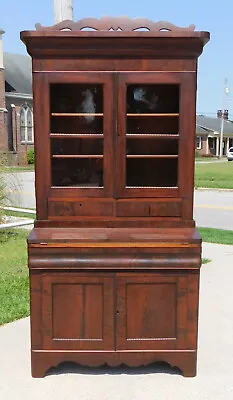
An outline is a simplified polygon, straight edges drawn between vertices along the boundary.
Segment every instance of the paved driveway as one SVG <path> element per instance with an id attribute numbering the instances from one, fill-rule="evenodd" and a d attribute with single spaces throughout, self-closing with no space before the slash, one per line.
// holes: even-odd
<path id="1" fill-rule="evenodd" d="M 148 400 L 152 399 L 161 400 L 233 400 L 233 369 L 232 365 L 233 355 L 233 315 L 232 311 L 233 297 L 232 283 L 233 279 L 233 246 L 226 246 L 210 244 L 203 244 L 204 256 L 213 260 L 211 263 L 203 265 L 201 277 L 199 341 L 198 374 L 196 378 L 184 378 L 175 371 L 168 368 L 162 369 L 155 366 L 128 370 L 124 368 L 113 369 L 107 368 L 90 369 L 76 366 L 72 368 L 62 367 L 51 373 L 42 379 L 31 378 L 30 373 L 29 348 L 29 319 L 24 319 L 0 328 L 0 400 L 7 400 L 130 400 Z"/>

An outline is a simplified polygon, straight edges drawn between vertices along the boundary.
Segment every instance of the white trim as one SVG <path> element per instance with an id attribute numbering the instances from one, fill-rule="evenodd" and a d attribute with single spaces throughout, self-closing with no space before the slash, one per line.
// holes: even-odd
<path id="1" fill-rule="evenodd" d="M 5 92 L 5 97 L 14 98 L 18 98 L 28 100 L 33 100 L 33 96 L 30 94 L 17 93 L 11 92 Z"/>

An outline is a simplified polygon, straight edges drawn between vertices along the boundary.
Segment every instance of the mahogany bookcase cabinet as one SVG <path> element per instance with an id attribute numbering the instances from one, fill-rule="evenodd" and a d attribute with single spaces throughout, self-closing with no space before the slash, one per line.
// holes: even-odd
<path id="1" fill-rule="evenodd" d="M 31 304 L 31 364 L 33 377 L 42 377 L 50 367 L 66 361 L 71 361 L 90 366 L 126 364 L 133 367 L 162 360 L 180 368 L 186 376 L 194 376 L 196 372 L 199 282 L 201 259 L 201 239 L 195 228 L 193 217 L 193 186 L 195 139 L 195 117 L 197 60 L 209 38 L 209 32 L 194 32 L 194 26 L 179 28 L 168 23 L 154 23 L 148 20 L 122 18 L 83 19 L 77 22 L 65 21 L 53 27 L 37 27 L 37 31 L 25 31 L 20 34 L 32 58 L 33 70 L 34 118 L 36 166 L 36 193 L 37 215 L 34 228 L 28 238 Z"/>

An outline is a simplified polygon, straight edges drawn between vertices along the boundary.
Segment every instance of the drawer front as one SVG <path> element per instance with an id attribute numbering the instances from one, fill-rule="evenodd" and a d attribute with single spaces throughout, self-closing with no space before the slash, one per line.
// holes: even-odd
<path id="1" fill-rule="evenodd" d="M 48 200 L 48 215 L 52 217 L 70 217 L 81 216 L 79 217 L 91 216 L 95 217 L 102 216 L 112 216 L 113 212 L 113 206 L 111 201 L 104 201 L 106 200 L 100 201 L 84 201 L 80 200 L 72 201 L 64 201 Z"/>
<path id="2" fill-rule="evenodd" d="M 171 201 L 167 201 L 167 199 L 163 201 L 136 201 L 138 202 L 130 201 L 118 201 L 116 207 L 116 215 L 119 217 L 181 217 L 181 200 Z"/>

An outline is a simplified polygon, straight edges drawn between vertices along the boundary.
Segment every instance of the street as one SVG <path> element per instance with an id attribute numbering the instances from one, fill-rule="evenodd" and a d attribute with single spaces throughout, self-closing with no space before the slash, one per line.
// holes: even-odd
<path id="1" fill-rule="evenodd" d="M 232 230 L 233 228 L 233 191 L 209 190 L 196 190 L 194 198 L 194 218 L 198 227 L 208 227 Z M 7 183 L 9 200 L 8 201 L 9 205 L 28 208 L 35 208 L 34 179 L 34 172 L 24 172 L 20 173 L 7 174 Z"/>

